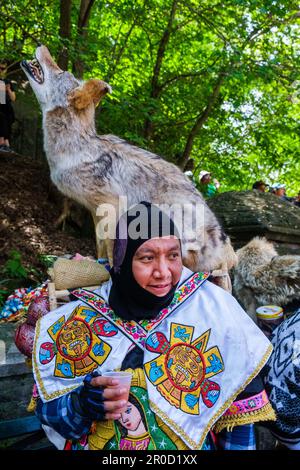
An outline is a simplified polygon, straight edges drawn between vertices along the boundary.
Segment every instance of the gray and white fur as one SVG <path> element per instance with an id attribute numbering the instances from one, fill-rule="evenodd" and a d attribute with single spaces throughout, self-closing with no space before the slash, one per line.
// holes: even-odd
<path id="1" fill-rule="evenodd" d="M 247 245 L 237 251 L 238 262 L 234 270 L 233 293 L 254 321 L 256 321 L 256 310 L 259 306 L 270 305 L 277 305 L 283 307 L 293 301 L 300 300 L 300 256 L 294 255 L 287 255 L 279 256 L 272 243 L 265 238 L 254 237 Z"/>

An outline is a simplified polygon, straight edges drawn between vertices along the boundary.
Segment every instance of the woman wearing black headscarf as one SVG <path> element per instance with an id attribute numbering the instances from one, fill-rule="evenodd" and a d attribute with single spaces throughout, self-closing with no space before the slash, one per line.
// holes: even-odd
<path id="1" fill-rule="evenodd" d="M 274 414 L 262 385 L 256 377 L 271 353 L 270 343 L 230 295 L 208 281 L 208 273 L 193 273 L 182 265 L 180 236 L 172 220 L 156 206 L 143 202 L 127 211 L 119 220 L 114 248 L 114 265 L 110 272 L 112 278 L 93 293 L 83 289 L 72 292 L 80 301 L 73 302 L 42 319 L 37 330 L 33 363 L 36 382 L 40 396 L 36 414 L 47 427 L 48 438 L 60 449 L 66 444 L 63 438 L 74 440 L 86 435 L 86 441 L 79 444 L 91 449 L 118 448 L 118 427 L 113 420 L 124 420 L 124 404 L 120 398 L 122 393 L 117 384 L 111 389 L 112 380 L 100 375 L 108 370 L 130 370 L 133 375 L 130 393 L 144 406 L 143 414 L 149 421 L 142 427 L 134 429 L 134 423 L 139 423 L 138 415 L 134 419 L 129 416 L 127 424 L 130 429 L 130 440 L 126 440 L 126 449 L 153 449 L 208 449 L 221 442 L 224 448 L 254 449 L 253 422 L 263 420 L 274 419 Z M 41 353 L 45 354 L 46 345 L 52 352 L 47 360 Z M 127 414 L 136 412 L 136 407 L 127 407 Z M 141 435 L 139 429 L 147 430 L 147 435 Z M 49 334 L 54 346 L 49 346 Z M 96 423 L 90 433 L 92 422 Z"/>

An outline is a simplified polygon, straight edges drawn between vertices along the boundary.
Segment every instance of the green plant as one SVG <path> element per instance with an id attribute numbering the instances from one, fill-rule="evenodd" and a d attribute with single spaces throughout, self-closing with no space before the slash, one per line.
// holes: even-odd
<path id="1" fill-rule="evenodd" d="M 7 298 L 9 294 L 9 290 L 8 289 L 4 287 L 5 288 L 0 287 L 0 307 L 1 309 L 5 302 L 5 301 Z"/>
<path id="2" fill-rule="evenodd" d="M 30 272 L 30 270 L 25 267 L 22 263 L 22 257 L 21 253 L 16 250 L 12 250 L 10 253 L 10 257 L 9 258 L 6 262 L 2 270 L 2 274 L 9 277 L 14 279 L 17 278 L 22 278 L 26 279 L 28 276 Z"/>
<path id="3" fill-rule="evenodd" d="M 57 256 L 44 254 L 39 254 L 38 257 L 39 261 L 46 267 L 48 268 L 52 267 L 54 263 L 57 258 Z"/>
<path id="4" fill-rule="evenodd" d="M 35 287 L 41 283 L 44 279 L 44 273 L 31 266 L 24 266 L 22 259 L 22 254 L 16 250 L 12 250 L 9 254 L 9 258 L 4 265 L 2 269 L 0 269 L 0 275 L 2 279 L 0 281 L 0 309 L 4 305 L 5 301 L 10 294 L 14 292 L 15 289 L 22 287 Z"/>

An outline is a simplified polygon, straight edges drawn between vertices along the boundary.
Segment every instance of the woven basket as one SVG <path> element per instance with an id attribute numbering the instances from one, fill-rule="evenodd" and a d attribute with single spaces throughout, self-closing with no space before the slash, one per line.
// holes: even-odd
<path id="1" fill-rule="evenodd" d="M 104 266 L 92 260 L 71 260 L 63 258 L 58 258 L 55 262 L 52 268 L 47 271 L 50 276 L 52 281 L 55 285 L 56 290 L 72 289 L 72 288 L 93 286 L 101 284 L 109 279 L 109 274 Z"/>

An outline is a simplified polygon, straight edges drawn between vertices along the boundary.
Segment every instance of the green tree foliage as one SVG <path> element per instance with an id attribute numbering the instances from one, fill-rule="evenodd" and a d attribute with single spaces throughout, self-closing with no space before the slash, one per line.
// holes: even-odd
<path id="1" fill-rule="evenodd" d="M 290 195 L 300 189 L 299 128 L 300 79 L 299 72 L 299 22 L 300 14 L 298 2 L 291 0 L 228 0 L 224 1 L 212 0 L 83 0 L 13 1 L 7 0 L 0 8 L 0 52 L 11 64 L 32 55 L 38 41 L 46 44 L 57 59 L 63 50 L 67 50 L 69 69 L 84 78 L 99 77 L 109 82 L 114 90 L 97 111 L 97 124 L 100 133 L 113 133 L 160 154 L 183 168 L 189 157 L 195 160 L 195 177 L 202 168 L 212 171 L 222 184 L 222 190 L 250 188 L 254 180 L 264 179 L 271 183 L 278 180 L 287 183 Z M 61 5 L 67 1 L 70 7 L 70 27 L 62 30 Z"/>

